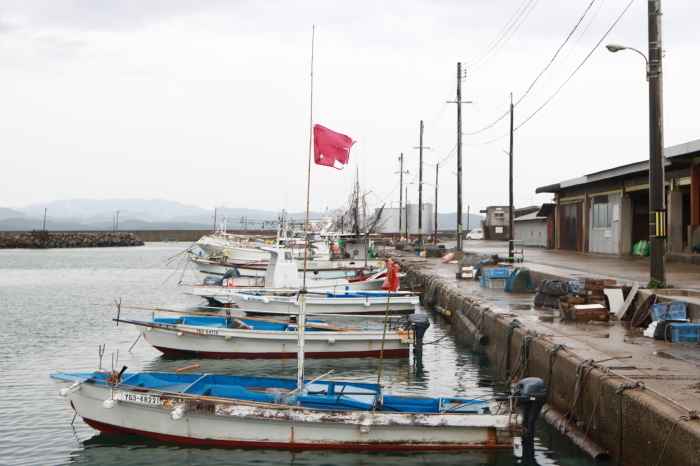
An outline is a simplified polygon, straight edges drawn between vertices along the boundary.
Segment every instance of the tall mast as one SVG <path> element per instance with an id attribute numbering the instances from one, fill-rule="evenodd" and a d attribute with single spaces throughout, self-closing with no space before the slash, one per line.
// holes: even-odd
<path id="1" fill-rule="evenodd" d="M 310 200 L 311 160 L 312 156 L 313 124 L 313 74 L 314 52 L 314 43 L 315 25 L 312 29 L 310 84 L 310 131 L 308 161 L 307 188 L 306 213 L 304 232 L 303 278 L 302 285 L 299 291 L 299 299 L 300 303 L 297 321 L 298 342 L 297 357 L 298 361 L 297 384 L 297 389 L 300 393 L 304 385 L 304 354 L 305 332 L 306 308 L 306 277 L 307 259 Z"/>

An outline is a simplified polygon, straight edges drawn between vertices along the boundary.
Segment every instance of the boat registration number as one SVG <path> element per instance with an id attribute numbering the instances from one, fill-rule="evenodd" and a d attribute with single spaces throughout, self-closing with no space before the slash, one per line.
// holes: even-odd
<path id="1" fill-rule="evenodd" d="M 129 392 L 121 391 L 116 391 L 113 396 L 113 399 L 117 400 L 150 405 L 159 405 L 163 404 L 163 403 L 160 397 L 153 396 L 145 394 L 141 394 Z"/>

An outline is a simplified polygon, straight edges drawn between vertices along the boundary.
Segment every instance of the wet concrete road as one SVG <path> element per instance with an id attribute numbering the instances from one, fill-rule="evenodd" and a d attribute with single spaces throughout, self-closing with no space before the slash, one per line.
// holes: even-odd
<path id="1" fill-rule="evenodd" d="M 546 250 L 544 248 L 526 247 L 524 251 L 524 266 L 536 270 L 576 280 L 580 278 L 590 277 L 615 279 L 622 284 L 631 284 L 636 281 L 645 286 L 649 281 L 649 258 L 626 256 L 615 256 L 603 254 L 581 253 L 568 251 Z M 666 264 L 667 283 L 673 285 L 677 288 L 700 290 L 700 267 L 675 264 Z M 464 241 L 463 249 L 467 252 L 472 252 L 478 254 L 497 254 L 502 257 L 508 257 L 508 243 L 500 241 Z M 454 243 L 447 242 L 446 247 L 455 247 Z"/>
<path id="2" fill-rule="evenodd" d="M 556 344 L 562 344 L 582 358 L 597 361 L 602 368 L 609 368 L 611 376 L 617 374 L 643 383 L 649 388 L 673 400 L 688 410 L 700 410 L 700 345 L 680 345 L 644 337 L 640 329 L 632 328 L 628 322 L 595 322 L 583 323 L 561 322 L 552 309 L 533 307 L 534 294 L 515 294 L 481 287 L 478 281 L 456 279 L 458 267 L 455 263 L 443 264 L 439 258 L 420 258 L 406 252 L 392 251 L 398 254 L 402 260 L 420 266 L 424 273 L 439 277 L 456 291 L 476 299 L 492 311 L 517 320 L 526 328 L 534 331 Z M 525 248 L 523 266 L 532 270 L 574 280 L 590 277 L 615 279 L 620 284 L 631 284 L 636 281 L 643 286 L 649 282 L 649 264 L 648 259 L 546 250 L 539 248 Z M 667 283 L 672 284 L 678 289 L 700 290 L 700 267 L 667 264 Z M 506 242 L 479 241 L 465 242 L 464 251 L 506 257 L 508 246 Z M 678 410 L 679 415 L 688 413 L 670 402 L 669 408 Z M 686 300 L 685 296 L 672 299 Z M 687 298 L 688 302 L 700 298 Z M 455 244 L 446 243 L 448 248 Z"/>

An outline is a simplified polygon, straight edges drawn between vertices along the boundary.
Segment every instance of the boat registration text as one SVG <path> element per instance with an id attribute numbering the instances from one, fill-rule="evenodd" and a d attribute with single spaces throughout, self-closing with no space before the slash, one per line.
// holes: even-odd
<path id="1" fill-rule="evenodd" d="M 123 401 L 137 403 L 151 405 L 162 405 L 163 403 L 160 397 L 123 391 L 115 391 L 112 399 Z"/>

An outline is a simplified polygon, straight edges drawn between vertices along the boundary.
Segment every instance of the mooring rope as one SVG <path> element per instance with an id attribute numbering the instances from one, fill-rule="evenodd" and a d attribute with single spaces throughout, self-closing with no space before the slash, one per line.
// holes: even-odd
<path id="1" fill-rule="evenodd" d="M 683 415 L 678 418 L 674 423 L 670 431 L 666 441 L 656 464 L 658 466 L 661 462 L 663 455 L 670 440 L 672 434 L 678 422 L 683 421 L 687 421 L 695 419 L 700 419 L 700 413 L 697 411 L 690 411 L 687 415 Z"/>
<path id="2" fill-rule="evenodd" d="M 616 391 L 618 398 L 617 402 L 618 406 L 617 416 L 618 444 L 618 448 L 616 464 L 618 465 L 622 465 L 623 448 L 623 439 L 624 427 L 622 419 L 623 393 L 626 390 L 645 389 L 644 383 L 638 382 L 635 383 L 625 382 L 620 385 Z"/>

